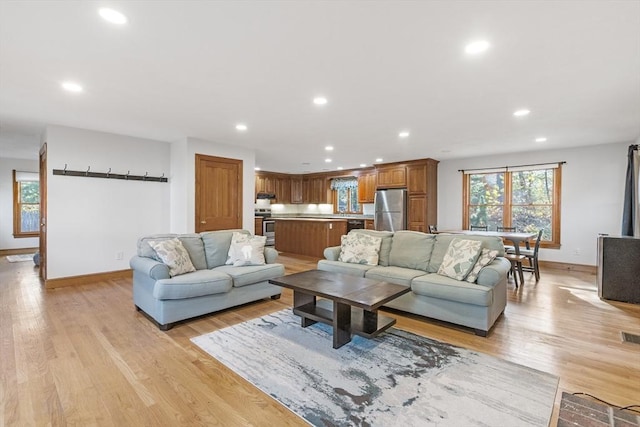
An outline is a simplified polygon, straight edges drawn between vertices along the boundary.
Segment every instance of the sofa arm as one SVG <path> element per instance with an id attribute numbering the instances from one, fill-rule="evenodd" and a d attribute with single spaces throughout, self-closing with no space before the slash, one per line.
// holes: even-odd
<path id="1" fill-rule="evenodd" d="M 489 286 L 494 286 L 500 282 L 503 278 L 506 279 L 508 273 L 511 268 L 511 264 L 505 257 L 497 257 L 489 264 L 481 269 L 476 282 L 480 285 Z"/>
<path id="2" fill-rule="evenodd" d="M 328 247 L 324 249 L 324 255 L 325 259 L 332 261 L 338 261 L 341 249 L 341 246 L 336 246 L 332 247 Z"/>
<path id="3" fill-rule="evenodd" d="M 276 260 L 279 254 L 279 253 L 275 248 L 269 247 L 265 247 L 264 250 L 264 255 L 266 264 L 271 264 L 275 263 Z"/>
<path id="4" fill-rule="evenodd" d="M 155 280 L 166 279 L 170 278 L 169 274 L 169 270 L 168 266 L 151 258 L 138 256 L 133 256 L 130 261 L 130 267 L 135 270 L 144 274 L 145 274 Z"/>

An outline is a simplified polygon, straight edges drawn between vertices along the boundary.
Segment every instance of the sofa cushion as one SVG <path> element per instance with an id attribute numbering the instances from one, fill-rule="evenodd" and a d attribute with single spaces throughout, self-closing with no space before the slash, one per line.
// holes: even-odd
<path id="1" fill-rule="evenodd" d="M 266 236 L 253 236 L 238 232 L 234 232 L 232 236 L 230 247 L 228 253 L 228 258 L 225 264 L 237 267 L 241 266 L 258 265 L 265 265 L 265 259 L 264 252 L 266 241 Z"/>
<path id="2" fill-rule="evenodd" d="M 482 242 L 482 248 L 498 250 L 498 256 L 500 257 L 504 256 L 504 246 L 502 241 L 499 237 L 472 235 L 450 234 L 441 233 L 436 235 L 435 236 L 435 242 L 427 271 L 430 273 L 436 273 L 440 266 L 451 241 L 455 238 L 462 238 L 470 240 L 477 240 Z"/>
<path id="3" fill-rule="evenodd" d="M 382 238 L 380 248 L 378 255 L 379 257 L 378 264 L 382 266 L 389 266 L 389 256 L 392 244 L 393 232 L 372 230 L 362 229 L 354 229 L 349 232 L 349 234 L 359 233 L 375 237 Z"/>
<path id="4" fill-rule="evenodd" d="M 149 241 L 158 241 L 172 239 L 179 236 L 176 234 L 156 234 L 154 235 L 146 236 L 138 239 L 137 246 L 137 255 L 143 257 L 151 258 L 157 261 L 162 262 L 153 248 L 149 245 Z"/>
<path id="5" fill-rule="evenodd" d="M 452 240 L 440 266 L 438 273 L 458 280 L 463 280 L 473 268 L 482 250 L 481 246 L 481 242 L 473 240 L 459 238 Z"/>
<path id="6" fill-rule="evenodd" d="M 207 266 L 203 241 L 199 234 L 181 234 L 177 236 L 189 254 L 189 256 L 194 266 L 198 270 L 207 269 Z"/>
<path id="7" fill-rule="evenodd" d="M 317 268 L 320 270 L 333 272 L 338 273 L 348 274 L 360 277 L 364 277 L 366 272 L 367 271 L 375 267 L 370 265 L 364 264 L 354 264 L 346 263 L 338 261 L 326 260 L 319 260 L 317 266 Z"/>
<path id="8" fill-rule="evenodd" d="M 378 265 L 380 245 L 382 240 L 381 238 L 361 233 L 355 233 L 341 236 L 341 251 L 338 260 L 343 262 L 359 264 Z"/>
<path id="9" fill-rule="evenodd" d="M 227 259 L 232 236 L 234 232 L 241 232 L 245 234 L 250 235 L 249 231 L 236 229 L 234 230 L 225 230 L 204 232 L 200 234 L 202 238 L 204 246 L 207 265 L 208 269 L 224 265 Z"/>
<path id="10" fill-rule="evenodd" d="M 415 278 L 411 284 L 412 291 L 417 295 L 421 295 L 440 299 L 481 306 L 491 306 L 493 302 L 493 288 L 479 285 L 457 280 L 437 274 L 432 273 Z"/>
<path id="11" fill-rule="evenodd" d="M 477 280 L 480 270 L 484 267 L 490 263 L 496 258 L 498 251 L 489 249 L 483 248 L 475 264 L 469 273 L 465 278 L 465 281 L 473 283 Z"/>
<path id="12" fill-rule="evenodd" d="M 389 257 L 389 266 L 395 266 L 426 271 L 428 266 L 435 239 L 434 235 L 419 232 L 409 231 L 396 231 L 393 237 L 391 249 Z"/>
<path id="13" fill-rule="evenodd" d="M 285 275 L 284 265 L 277 263 L 272 264 L 267 264 L 259 266 L 244 266 L 236 267 L 229 265 L 220 266 L 215 268 L 213 271 L 229 275 L 232 279 L 233 283 L 232 282 L 233 287 L 240 287 L 265 281 Z"/>
<path id="14" fill-rule="evenodd" d="M 163 279 L 156 281 L 153 291 L 154 298 L 161 300 L 165 300 L 182 299 L 229 292 L 232 287 L 232 280 L 229 275 L 219 272 L 208 270 L 198 270 L 193 272 L 167 279 Z"/>
<path id="15" fill-rule="evenodd" d="M 382 281 L 386 281 L 391 283 L 409 286 L 414 278 L 418 277 L 426 273 L 423 271 L 400 267 L 391 266 L 387 267 L 377 267 L 367 270 L 364 277 L 369 279 Z"/>
<path id="16" fill-rule="evenodd" d="M 192 263 L 188 253 L 179 239 L 174 238 L 170 239 L 157 241 L 148 241 L 149 245 L 154 249 L 157 255 L 169 269 L 169 276 L 175 276 L 194 271 L 196 270 Z"/>

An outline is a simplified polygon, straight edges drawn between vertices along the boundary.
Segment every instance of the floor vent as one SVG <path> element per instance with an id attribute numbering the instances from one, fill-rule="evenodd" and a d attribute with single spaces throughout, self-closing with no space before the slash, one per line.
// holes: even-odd
<path id="1" fill-rule="evenodd" d="M 625 332 L 621 332 L 623 342 L 627 342 L 631 343 L 640 344 L 640 335 L 633 334 Z"/>

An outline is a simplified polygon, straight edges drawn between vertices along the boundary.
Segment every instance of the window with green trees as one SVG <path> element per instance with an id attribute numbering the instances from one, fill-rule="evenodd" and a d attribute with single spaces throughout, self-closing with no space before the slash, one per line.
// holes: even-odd
<path id="1" fill-rule="evenodd" d="M 339 213 L 361 213 L 361 207 L 358 201 L 358 182 L 356 177 L 349 177 L 347 178 L 335 178 L 331 180 L 331 188 L 334 194 L 334 212 Z"/>
<path id="2" fill-rule="evenodd" d="M 560 245 L 560 186 L 561 170 L 560 165 L 551 167 L 547 165 L 543 167 L 522 167 L 493 171 L 469 171 L 464 173 L 464 223 L 468 229 L 471 225 L 488 226 L 489 230 L 495 231 L 499 227 L 514 227 L 519 232 L 537 232 L 542 229 L 542 241 L 546 247 L 554 247 Z"/>
<path id="3" fill-rule="evenodd" d="M 38 173 L 26 172 L 20 172 L 13 170 L 14 193 L 14 237 L 33 237 L 39 235 L 40 210 L 40 191 L 38 177 Z"/>

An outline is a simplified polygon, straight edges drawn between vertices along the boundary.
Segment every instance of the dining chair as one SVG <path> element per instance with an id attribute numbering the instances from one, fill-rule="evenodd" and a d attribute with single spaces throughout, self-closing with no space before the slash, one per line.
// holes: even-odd
<path id="1" fill-rule="evenodd" d="M 517 232 L 517 231 L 516 227 L 511 227 L 497 226 L 496 231 L 499 232 Z M 510 251 L 514 253 L 515 253 L 515 246 L 511 245 L 505 245 L 504 244 L 505 252 L 509 252 Z"/>
<path id="2" fill-rule="evenodd" d="M 505 253 L 504 257 L 511 263 L 511 267 L 510 272 L 514 279 L 515 287 L 518 288 L 518 281 L 520 281 L 520 284 L 524 284 L 523 268 L 522 261 L 526 259 L 527 257 L 523 255 L 517 255 L 514 253 Z"/>
<path id="3" fill-rule="evenodd" d="M 522 271 L 532 272 L 535 276 L 536 282 L 540 280 L 540 275 L 538 259 L 538 254 L 543 230 L 539 230 L 537 238 L 533 249 L 521 249 L 520 254 L 525 256 L 528 259 L 529 265 L 522 265 Z"/>
<path id="4" fill-rule="evenodd" d="M 428 225 L 428 229 L 430 234 L 437 234 L 437 226 L 435 225 Z"/>
<path id="5" fill-rule="evenodd" d="M 475 225 L 471 225 L 470 228 L 471 231 L 488 231 L 488 226 L 484 225 L 485 226 Z"/>

